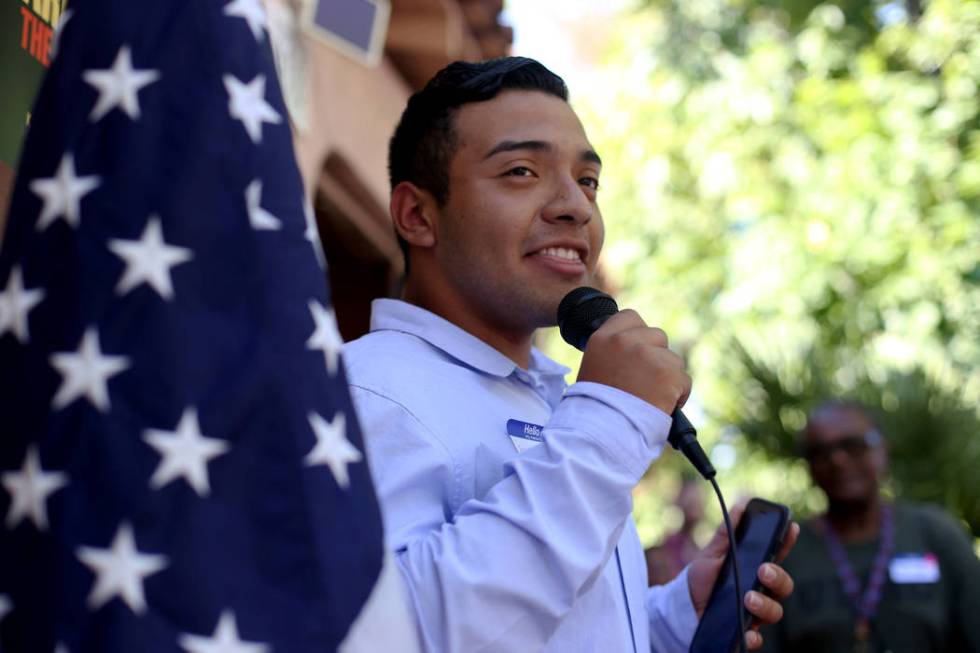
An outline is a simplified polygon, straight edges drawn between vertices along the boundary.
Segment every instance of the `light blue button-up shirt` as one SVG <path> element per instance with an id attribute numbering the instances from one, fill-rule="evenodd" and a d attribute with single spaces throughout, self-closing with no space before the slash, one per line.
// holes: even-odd
<path id="1" fill-rule="evenodd" d="M 344 359 L 383 513 L 387 539 L 405 579 L 427 651 L 576 652 L 686 651 L 697 624 L 684 572 L 669 585 L 647 589 L 645 559 L 631 515 L 631 490 L 661 451 L 671 422 L 669 416 L 633 395 L 596 383 L 578 383 L 566 388 L 563 376 L 569 371 L 534 349 L 528 371 L 522 369 L 492 347 L 430 312 L 399 300 L 375 300 L 370 333 L 344 347 Z M 542 426 L 543 442 L 521 452 L 508 432 L 506 423 L 511 420 Z"/>

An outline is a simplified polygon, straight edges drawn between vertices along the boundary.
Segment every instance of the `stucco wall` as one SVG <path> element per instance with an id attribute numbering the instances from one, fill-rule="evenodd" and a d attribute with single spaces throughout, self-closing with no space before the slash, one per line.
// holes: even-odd
<path id="1" fill-rule="evenodd" d="M 297 159 L 308 188 L 316 188 L 326 157 L 332 153 L 340 155 L 381 206 L 387 206 L 388 189 L 387 172 L 387 143 L 410 93 L 408 85 L 385 58 L 375 69 L 349 58 L 311 39 L 308 45 L 310 58 L 310 96 L 309 105 L 310 127 L 296 134 Z"/>

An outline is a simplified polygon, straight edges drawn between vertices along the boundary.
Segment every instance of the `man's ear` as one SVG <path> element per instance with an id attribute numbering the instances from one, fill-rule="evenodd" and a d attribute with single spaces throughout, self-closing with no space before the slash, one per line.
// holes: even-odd
<path id="1" fill-rule="evenodd" d="M 403 181 L 396 185 L 391 193 L 390 202 L 390 213 L 397 233 L 411 245 L 424 248 L 434 246 L 437 241 L 436 235 L 438 208 L 434 198 L 430 192 L 420 188 L 411 182 Z"/>

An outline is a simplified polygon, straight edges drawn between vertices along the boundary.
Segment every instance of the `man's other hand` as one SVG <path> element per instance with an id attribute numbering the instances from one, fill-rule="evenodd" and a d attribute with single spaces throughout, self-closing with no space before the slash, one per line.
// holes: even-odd
<path id="1" fill-rule="evenodd" d="M 746 634 L 746 642 L 750 650 L 760 649 L 763 639 L 757 628 L 761 624 L 770 624 L 778 622 L 784 616 L 781 602 L 793 592 L 793 580 L 783 568 L 774 563 L 763 563 L 757 571 L 757 577 L 770 596 L 756 591 L 748 591 L 745 596 L 744 606 L 754 618 L 752 626 Z M 688 583 L 693 605 L 700 620 L 708 603 L 712 589 L 723 564 L 729 545 L 726 528 L 723 522 L 716 531 L 709 543 L 692 563 L 688 572 Z M 799 533 L 799 525 L 792 521 L 775 562 L 782 561 L 795 544 Z M 745 508 L 744 502 L 733 507 L 730 516 L 734 531 Z M 751 584 L 751 579 L 741 579 L 744 585 Z"/>

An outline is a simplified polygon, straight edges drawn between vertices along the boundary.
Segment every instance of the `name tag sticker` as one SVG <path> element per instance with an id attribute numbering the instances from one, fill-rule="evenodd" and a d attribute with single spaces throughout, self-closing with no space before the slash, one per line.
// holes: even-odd
<path id="1" fill-rule="evenodd" d="M 938 558 L 932 553 L 924 554 L 904 554 L 893 557 L 889 564 L 889 574 L 891 581 L 897 584 L 916 584 L 935 583 L 940 580 L 940 569 Z"/>
<path id="2" fill-rule="evenodd" d="M 506 425 L 508 434 L 518 453 L 522 453 L 527 450 L 539 445 L 544 441 L 542 426 L 529 423 L 513 419 L 509 419 Z"/>

